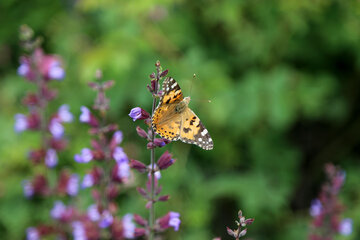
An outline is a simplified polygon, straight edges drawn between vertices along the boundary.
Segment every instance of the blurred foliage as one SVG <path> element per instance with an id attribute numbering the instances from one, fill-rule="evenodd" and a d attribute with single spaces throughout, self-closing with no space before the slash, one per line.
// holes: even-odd
<path id="1" fill-rule="evenodd" d="M 62 103 L 69 104 L 74 114 L 79 115 L 81 105 L 91 106 L 95 94 L 85 84 L 94 78 L 95 69 L 103 69 L 105 79 L 114 79 L 117 85 L 108 93 L 111 100 L 110 120 L 118 123 L 125 136 L 125 147 L 129 156 L 136 159 L 147 160 L 149 153 L 145 149 L 145 142 L 136 136 L 135 125 L 127 115 L 132 106 L 141 106 L 151 111 L 151 97 L 146 90 L 147 81 L 157 59 L 181 85 L 185 94 L 192 94 L 191 106 L 211 132 L 215 147 L 213 151 L 204 151 L 197 147 L 175 142 L 166 147 L 175 153 L 177 160 L 176 165 L 163 173 L 164 192 L 171 193 L 172 199 L 157 210 L 159 214 L 171 210 L 181 212 L 182 226 L 178 233 L 169 232 L 167 239 L 205 240 L 217 236 L 227 239 L 225 226 L 234 227 L 232 220 L 240 208 L 247 217 L 254 217 L 256 222 L 249 228 L 248 239 L 305 240 L 309 223 L 308 209 L 311 199 L 315 197 L 323 179 L 323 165 L 327 162 L 335 162 L 347 171 L 347 180 L 342 197 L 347 207 L 346 216 L 354 219 L 354 231 L 351 236 L 338 239 L 359 239 L 360 201 L 359 187 L 360 179 L 360 114 L 359 110 L 360 94 L 360 2 L 355 0 L 342 1 L 338 0 L 230 0 L 124 1 L 120 0 L 42 1 L 1 0 L 0 5 L 2 26 L 0 30 L 0 127 L 0 235 L 2 239 L 22 239 L 28 225 L 48 219 L 52 201 L 28 201 L 23 198 L 21 181 L 32 173 L 33 169 L 26 159 L 27 149 L 37 145 L 38 135 L 28 132 L 18 136 L 12 130 L 14 113 L 27 111 L 20 101 L 31 85 L 15 74 L 21 52 L 18 43 L 18 28 L 23 22 L 34 28 L 36 33 L 44 37 L 44 46 L 47 52 L 61 55 L 66 65 L 67 76 L 64 82 L 52 84 L 59 89 L 60 97 L 51 107 L 53 111 Z M 74 164 L 73 155 L 90 143 L 87 128 L 77 122 L 67 128 L 67 136 L 71 143 L 68 151 L 60 156 L 61 166 L 83 173 L 88 166 Z M 146 214 L 143 203 L 133 187 L 119 202 L 121 213 L 132 212 Z M 81 194 L 89 198 L 89 191 Z M 198 77 L 192 82 L 194 72 Z"/>

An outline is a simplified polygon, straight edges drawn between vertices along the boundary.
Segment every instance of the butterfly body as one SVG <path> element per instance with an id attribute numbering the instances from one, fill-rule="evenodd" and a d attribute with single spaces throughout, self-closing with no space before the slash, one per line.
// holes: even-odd
<path id="1" fill-rule="evenodd" d="M 190 101 L 190 97 L 186 97 L 184 98 L 180 87 L 174 79 L 169 77 L 164 80 L 163 85 L 163 93 L 160 99 L 160 101 L 152 117 L 152 125 L 154 130 L 162 137 L 173 141 L 180 140 L 186 143 L 194 144 L 206 150 L 210 150 L 213 149 L 213 141 L 208 132 L 208 131 L 196 115 L 188 106 Z"/>

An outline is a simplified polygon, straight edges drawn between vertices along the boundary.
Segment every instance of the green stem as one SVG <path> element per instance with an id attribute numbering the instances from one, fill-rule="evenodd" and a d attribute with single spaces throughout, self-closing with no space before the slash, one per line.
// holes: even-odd
<path id="1" fill-rule="evenodd" d="M 154 177 L 155 171 L 155 148 L 153 148 L 150 150 L 151 158 L 151 198 L 152 204 L 151 202 L 149 221 L 150 231 L 149 240 L 153 240 L 154 238 L 154 233 L 155 215 L 155 211 L 154 207 L 155 199 L 155 181 Z M 153 128 L 151 128 L 151 142 L 154 143 L 155 135 Z M 152 113 L 153 115 L 156 105 L 156 99 L 154 96 L 152 107 Z"/>

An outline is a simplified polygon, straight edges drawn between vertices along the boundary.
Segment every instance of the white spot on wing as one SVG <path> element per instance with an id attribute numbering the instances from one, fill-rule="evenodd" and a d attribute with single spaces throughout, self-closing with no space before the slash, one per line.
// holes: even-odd
<path id="1" fill-rule="evenodd" d="M 208 133 L 207 129 L 204 129 L 201 133 L 202 136 L 204 136 Z"/>
<path id="2" fill-rule="evenodd" d="M 171 84 L 171 89 L 173 89 L 177 86 L 177 82 L 175 82 L 172 86 Z"/>

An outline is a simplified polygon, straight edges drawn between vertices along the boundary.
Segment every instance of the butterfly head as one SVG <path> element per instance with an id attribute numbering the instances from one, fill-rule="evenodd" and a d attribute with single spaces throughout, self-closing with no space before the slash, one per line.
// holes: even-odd
<path id="1" fill-rule="evenodd" d="M 177 113 L 181 113 L 187 108 L 190 101 L 190 97 L 185 97 L 182 101 L 177 104 L 175 110 Z"/>

